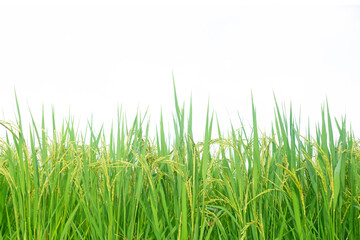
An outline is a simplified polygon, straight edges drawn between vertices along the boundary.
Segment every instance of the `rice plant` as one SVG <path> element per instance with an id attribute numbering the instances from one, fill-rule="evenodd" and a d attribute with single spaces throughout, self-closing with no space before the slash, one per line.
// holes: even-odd
<path id="1" fill-rule="evenodd" d="M 221 128 L 212 114 L 208 111 L 204 128 L 204 139 L 200 142 L 194 142 L 192 128 L 192 103 L 186 115 L 184 107 L 180 108 L 174 84 L 175 106 L 172 139 L 166 137 L 162 115 L 155 136 L 149 136 L 150 123 L 139 113 L 128 127 L 124 114 L 119 110 L 117 122 L 110 129 L 109 139 L 102 128 L 97 132 L 90 121 L 84 134 L 74 130 L 74 121 L 71 117 L 64 121 L 60 129 L 55 127 L 55 117 L 53 112 L 52 138 L 46 130 L 44 111 L 39 126 L 32 117 L 29 138 L 25 137 L 18 103 L 18 117 L 16 125 L 0 120 L 0 126 L 6 129 L 6 135 L 0 140 L 0 239 L 211 239 L 360 239 L 360 145 L 353 132 L 347 131 L 345 119 L 338 121 L 331 118 L 328 107 L 322 110 L 322 121 L 316 128 L 316 135 L 312 137 L 308 128 L 306 136 L 302 136 L 291 110 L 288 116 L 276 104 L 274 125 L 270 136 L 260 135 L 258 130 L 254 103 L 252 107 L 252 130 L 230 128 L 228 136 L 223 136 Z M 212 138 L 214 132 L 220 137 Z"/>

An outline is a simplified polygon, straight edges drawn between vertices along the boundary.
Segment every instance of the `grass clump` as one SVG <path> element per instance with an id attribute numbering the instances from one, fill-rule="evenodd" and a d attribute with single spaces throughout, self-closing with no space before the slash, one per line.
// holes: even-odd
<path id="1" fill-rule="evenodd" d="M 271 136 L 259 136 L 255 110 L 253 106 L 253 129 L 249 132 L 232 128 L 228 137 L 221 136 L 220 125 L 213 122 L 213 116 L 208 113 L 206 117 L 204 140 L 198 143 L 193 142 L 191 103 L 187 117 L 180 107 L 175 92 L 174 141 L 170 143 L 166 137 L 162 117 L 155 138 L 149 137 L 149 124 L 138 114 L 129 128 L 123 115 L 119 112 L 117 124 L 111 128 L 110 139 L 106 139 L 102 129 L 97 133 L 90 123 L 84 136 L 76 133 L 73 120 L 66 120 L 58 131 L 53 123 L 54 138 L 50 138 L 45 130 L 44 112 L 40 128 L 33 119 L 29 140 L 25 139 L 22 129 L 21 116 L 18 111 L 18 122 L 16 126 L 3 121 L 0 124 L 8 130 L 0 145 L 0 239 L 210 239 L 360 239 L 360 146 L 353 133 L 346 131 L 345 121 L 336 121 L 334 128 L 328 109 L 322 112 L 322 123 L 317 127 L 315 136 L 311 136 L 309 131 L 306 137 L 301 136 L 291 112 L 288 117 L 276 107 L 275 121 Z M 218 131 L 220 138 L 212 138 L 213 131 Z M 334 131 L 340 136 L 334 140 Z"/>

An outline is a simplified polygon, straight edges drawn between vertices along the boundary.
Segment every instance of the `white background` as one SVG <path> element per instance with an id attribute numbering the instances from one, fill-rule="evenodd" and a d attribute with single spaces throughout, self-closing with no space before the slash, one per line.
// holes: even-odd
<path id="1" fill-rule="evenodd" d="M 31 5 L 24 2 L 2 2 L 0 12 L 0 119 L 15 121 L 15 88 L 22 110 L 25 126 L 30 125 L 29 106 L 37 122 L 41 124 L 41 109 L 44 104 L 46 118 L 51 121 L 51 106 L 55 107 L 56 119 L 60 122 L 71 113 L 81 128 L 85 126 L 92 113 L 98 130 L 101 123 L 105 123 L 105 131 L 109 132 L 112 119 L 116 118 L 117 106 L 122 106 L 131 121 L 138 107 L 142 113 L 149 107 L 153 135 L 162 108 L 167 128 L 172 129 L 172 114 L 174 110 L 172 79 L 173 72 L 180 102 L 185 102 L 186 113 L 192 95 L 193 102 L 195 139 L 200 140 L 203 135 L 207 104 L 209 99 L 210 109 L 216 112 L 223 131 L 229 130 L 230 119 L 236 129 L 240 127 L 238 113 L 245 124 L 251 124 L 251 90 L 253 94 L 260 129 L 269 133 L 274 116 L 274 93 L 279 104 L 285 104 L 286 108 L 292 103 L 293 110 L 298 117 L 301 108 L 302 125 L 306 127 L 309 117 L 312 129 L 321 118 L 321 108 L 327 97 L 332 115 L 339 118 L 345 114 L 358 137 L 360 129 L 359 98 L 360 82 L 360 7 L 355 5 L 340 5 L 333 1 L 327 4 L 306 5 L 300 4 L 285 5 L 279 1 L 269 4 L 258 2 L 235 5 L 231 2 L 221 5 L 214 1 L 176 4 L 158 1 L 153 6 L 140 2 L 115 6 L 114 2 L 74 1 L 58 3 L 43 0 Z"/>

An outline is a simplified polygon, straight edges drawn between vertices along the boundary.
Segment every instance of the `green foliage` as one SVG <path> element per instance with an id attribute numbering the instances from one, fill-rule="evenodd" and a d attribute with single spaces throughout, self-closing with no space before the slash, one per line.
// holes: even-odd
<path id="1" fill-rule="evenodd" d="M 149 123 L 144 121 L 145 117 L 138 114 L 129 129 L 123 112 L 119 111 L 117 122 L 111 127 L 110 138 L 107 142 L 103 129 L 97 132 L 90 121 L 85 135 L 79 135 L 74 129 L 74 121 L 70 118 L 63 123 L 59 132 L 55 126 L 55 119 L 53 111 L 52 139 L 46 132 L 44 111 L 40 130 L 32 117 L 29 142 L 24 137 L 18 102 L 18 122 L 14 125 L 0 120 L 0 125 L 8 130 L 0 145 L 0 239 L 182 239 L 360 239 L 360 147 L 353 134 L 346 131 L 345 120 L 337 122 L 334 130 L 329 112 L 322 111 L 322 123 L 316 130 L 317 135 L 311 138 L 309 129 L 307 138 L 301 136 L 291 112 L 289 118 L 276 107 L 275 121 L 271 136 L 260 136 L 257 128 L 256 111 L 253 103 L 253 127 L 250 134 L 243 129 L 236 130 L 232 127 L 230 136 L 222 137 L 220 126 L 217 122 L 218 139 L 211 138 L 214 117 L 208 110 L 206 118 L 204 141 L 197 143 L 193 142 L 192 119 L 192 104 L 190 104 L 187 119 L 184 108 L 179 105 L 174 84 L 175 105 L 173 142 L 166 138 L 162 116 L 154 140 L 149 135 Z M 338 132 L 339 138 L 335 140 L 333 131 Z"/>

